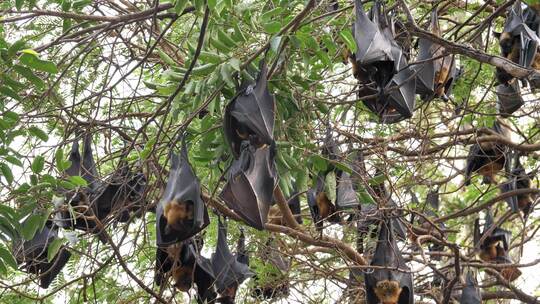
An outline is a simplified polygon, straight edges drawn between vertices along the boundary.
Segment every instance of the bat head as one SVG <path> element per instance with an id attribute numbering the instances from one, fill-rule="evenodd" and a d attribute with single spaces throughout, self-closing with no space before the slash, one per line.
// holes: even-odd
<path id="1" fill-rule="evenodd" d="M 383 280 L 385 281 L 380 281 L 376 283 L 375 292 L 377 297 L 382 304 L 397 304 L 401 294 L 402 290 L 399 282 L 395 281 Z"/>

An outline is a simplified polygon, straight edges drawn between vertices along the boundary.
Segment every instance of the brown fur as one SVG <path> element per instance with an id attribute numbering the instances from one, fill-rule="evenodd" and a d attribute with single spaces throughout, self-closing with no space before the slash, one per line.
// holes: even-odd
<path id="1" fill-rule="evenodd" d="M 269 210 L 268 219 L 268 223 L 276 225 L 283 225 L 283 217 L 279 208 L 276 204 L 275 206 L 272 206 Z"/>
<path id="2" fill-rule="evenodd" d="M 384 280 L 386 281 L 381 281 L 376 284 L 374 291 L 377 297 L 382 304 L 397 304 L 400 295 L 402 290 L 398 281 L 392 281 Z"/>
<path id="3" fill-rule="evenodd" d="M 172 229 L 178 231 L 182 231 L 185 226 L 185 221 L 189 220 L 193 220 L 193 205 L 185 202 L 181 202 L 174 200 L 165 205 L 164 210 L 164 215 L 166 219 L 167 223 L 167 227 L 165 228 Z"/>
<path id="4" fill-rule="evenodd" d="M 497 243 L 495 243 L 490 246 L 482 250 L 479 255 L 481 260 L 488 262 L 495 260 L 497 256 Z"/>
<path id="5" fill-rule="evenodd" d="M 322 218 L 326 218 L 336 212 L 335 207 L 330 201 L 327 196 L 325 192 L 318 192 L 316 198 L 316 202 L 319 209 L 319 214 Z"/>
<path id="6" fill-rule="evenodd" d="M 440 70 L 435 73 L 436 96 L 441 97 L 445 94 L 445 84 L 449 79 L 449 68 L 444 66 Z"/>
<path id="7" fill-rule="evenodd" d="M 175 283 L 175 287 L 181 291 L 186 292 L 191 288 L 193 279 L 193 265 L 184 265 L 180 266 L 175 264 L 175 266 L 173 266 L 172 272 L 172 276 L 174 279 Z"/>
<path id="8" fill-rule="evenodd" d="M 504 267 L 506 268 L 502 268 L 500 271 L 501 276 L 507 280 L 507 281 L 511 282 L 515 280 L 521 276 L 522 272 L 516 267 Z"/>

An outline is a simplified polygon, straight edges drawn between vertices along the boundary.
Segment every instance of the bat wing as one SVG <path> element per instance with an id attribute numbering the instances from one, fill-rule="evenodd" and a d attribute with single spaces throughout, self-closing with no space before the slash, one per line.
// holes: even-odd
<path id="1" fill-rule="evenodd" d="M 498 111 L 504 118 L 510 115 L 520 108 L 525 103 L 521 95 L 519 85 L 517 81 L 514 81 L 507 84 L 499 84 L 496 89 Z"/>
<path id="2" fill-rule="evenodd" d="M 180 154 L 171 154 L 171 168 L 166 188 L 163 196 L 156 209 L 156 237 L 157 245 L 161 247 L 185 240 L 193 236 L 202 230 L 209 224 L 209 220 L 207 208 L 202 199 L 200 185 L 199 181 L 189 162 L 188 157 L 187 150 L 184 137 L 182 141 L 182 149 Z M 179 232 L 177 231 L 166 233 L 165 229 L 167 222 L 164 216 L 164 206 L 174 200 L 184 202 L 193 202 L 193 220 L 189 228 Z"/>
<path id="3" fill-rule="evenodd" d="M 209 259 L 200 256 L 197 261 L 194 273 L 194 282 L 197 287 L 198 301 L 204 303 L 212 303 L 217 297 L 214 287 L 214 283 L 215 279 L 213 272 L 211 263 Z"/>
<path id="4" fill-rule="evenodd" d="M 467 274 L 466 278 L 466 282 L 461 294 L 460 304 L 480 304 L 482 303 L 482 299 L 481 294 L 476 282 L 476 279 L 473 274 L 471 270 Z"/>
<path id="5" fill-rule="evenodd" d="M 508 181 L 500 186 L 501 190 L 502 193 L 509 192 L 513 191 L 517 189 L 516 182 L 516 177 L 510 177 Z M 508 205 L 513 212 L 517 212 L 519 211 L 518 198 L 517 196 L 510 196 L 512 197 L 508 197 L 505 199 Z"/>
<path id="6" fill-rule="evenodd" d="M 93 189 L 96 185 L 96 179 L 98 176 L 93 155 L 92 146 L 92 134 L 86 134 L 84 141 L 84 148 L 82 158 L 83 156 L 82 163 L 82 170 L 81 175 L 88 183 L 90 189 Z"/>
<path id="7" fill-rule="evenodd" d="M 77 139 L 76 138 L 73 142 L 72 146 L 68 160 L 69 160 L 71 164 L 69 168 L 65 170 L 68 176 L 79 176 L 81 173 L 81 155 L 79 151 L 79 143 Z"/>
<path id="8" fill-rule="evenodd" d="M 298 224 L 302 224 L 303 223 L 301 215 L 301 211 L 300 198 L 298 191 L 294 191 L 290 198 L 288 202 L 289 208 L 294 216 Z"/>
<path id="9" fill-rule="evenodd" d="M 318 230 L 322 230 L 323 226 L 323 223 L 321 219 L 317 203 L 316 202 L 316 190 L 314 189 L 309 189 L 307 192 L 307 199 L 308 205 L 312 219 L 317 229 Z"/>
<path id="10" fill-rule="evenodd" d="M 220 220 L 218 224 L 218 236 L 215 254 L 212 254 L 211 261 L 213 271 L 216 279 L 215 284 L 217 291 L 221 293 L 227 288 L 234 284 L 240 285 L 244 280 L 254 275 L 249 269 L 248 265 L 238 262 L 235 256 L 231 253 L 227 243 L 227 233 L 226 228 Z"/>
<path id="11" fill-rule="evenodd" d="M 383 123 L 394 123 L 411 117 L 415 106 L 415 93 L 416 83 L 414 72 L 408 65 L 406 60 L 402 53 L 401 49 L 394 48 L 396 54 L 395 57 L 400 59 L 399 61 L 395 61 L 398 72 L 385 87 L 385 91 L 389 91 L 388 95 L 384 98 L 388 99 L 384 102 L 389 105 L 382 114 L 381 119 Z"/>
<path id="12" fill-rule="evenodd" d="M 40 281 L 40 287 L 44 288 L 48 288 L 52 282 L 56 277 L 62 270 L 71 257 L 71 253 L 63 246 L 56 255 L 51 262 L 46 263 L 42 264 L 41 270 Z"/>
<path id="13" fill-rule="evenodd" d="M 533 32 L 526 24 L 521 24 L 514 30 L 519 32 L 520 44 L 520 57 L 519 64 L 525 67 L 529 68 L 533 62 L 535 56 L 537 52 L 538 45 L 540 40 L 535 32 Z"/>
<path id="14" fill-rule="evenodd" d="M 241 91 L 227 106 L 225 110 L 224 125 L 224 132 L 235 156 L 240 157 L 242 139 L 237 131 L 247 132 L 256 135 L 260 144 L 272 144 L 275 119 L 275 99 L 268 89 L 267 68 L 264 60 L 262 60 L 260 72 L 255 85 L 248 86 L 246 89 Z"/>
<path id="15" fill-rule="evenodd" d="M 426 201 L 434 210 L 438 210 L 439 208 L 439 192 L 435 190 L 433 190 L 429 192 L 427 196 Z"/>
<path id="16" fill-rule="evenodd" d="M 359 203 L 357 195 L 354 189 L 351 177 L 349 173 L 342 171 L 338 175 L 337 187 L 336 196 L 336 205 L 339 210 L 350 208 L 354 208 L 358 207 Z"/>
<path id="17" fill-rule="evenodd" d="M 229 178 L 221 195 L 228 206 L 236 212 L 251 226 L 262 231 L 267 220 L 269 209 L 273 199 L 273 192 L 276 184 L 275 149 L 274 145 L 254 149 L 244 142 L 241 155 L 239 159 L 235 160 L 229 171 Z"/>
<path id="18" fill-rule="evenodd" d="M 237 244 L 237 248 L 236 257 L 237 261 L 243 264 L 248 265 L 249 265 L 249 254 L 246 247 L 245 242 L 245 236 L 244 231 L 241 227 L 240 230 L 240 235 Z"/>
<path id="19" fill-rule="evenodd" d="M 417 74 L 416 81 L 416 91 L 424 100 L 429 96 L 433 95 L 434 90 L 435 86 L 435 60 L 432 60 L 433 57 L 431 51 L 433 44 L 430 40 L 420 38 L 418 41 L 418 54 L 417 61 L 426 61 L 422 63 L 415 66 L 415 70 Z"/>
<path id="20" fill-rule="evenodd" d="M 370 19 L 364 11 L 361 0 L 355 0 L 355 5 L 356 19 L 353 28 L 353 32 L 357 47 L 357 52 L 355 53 L 355 57 L 360 66 L 365 65 L 380 61 L 391 61 L 393 60 L 391 52 L 391 43 L 381 30 L 379 23 L 380 11 L 380 3 L 375 3 L 370 12 L 372 18 Z"/>

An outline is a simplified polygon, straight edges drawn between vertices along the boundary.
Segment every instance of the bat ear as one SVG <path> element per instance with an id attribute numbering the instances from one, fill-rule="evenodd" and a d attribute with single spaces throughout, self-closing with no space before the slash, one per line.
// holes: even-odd
<path id="1" fill-rule="evenodd" d="M 499 32 L 494 31 L 492 32 L 494 37 L 498 39 L 500 39 L 501 35 L 501 33 Z"/>

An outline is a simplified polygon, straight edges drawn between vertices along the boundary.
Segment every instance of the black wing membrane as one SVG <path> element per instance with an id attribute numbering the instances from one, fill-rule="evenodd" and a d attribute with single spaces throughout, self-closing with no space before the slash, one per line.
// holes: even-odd
<path id="1" fill-rule="evenodd" d="M 389 268 L 385 269 L 378 268 L 369 273 L 365 273 L 366 295 L 367 304 L 374 304 L 390 302 L 394 302 L 399 304 L 414 303 L 413 284 L 412 275 L 401 254 L 394 236 L 392 225 L 392 221 L 384 220 L 380 224 L 378 242 L 371 263 L 372 266 L 380 266 Z M 389 302 L 390 298 L 394 301 Z"/>
<path id="2" fill-rule="evenodd" d="M 524 168 L 519 160 L 519 154 L 516 154 L 515 158 L 513 162 L 513 167 L 508 175 L 507 181 L 500 186 L 502 193 L 509 192 L 520 189 L 527 189 L 531 187 L 531 174 L 527 174 Z M 521 195 L 516 195 L 506 198 L 506 201 L 509 207 L 513 212 L 517 212 L 522 211 L 525 217 L 527 217 L 531 211 L 531 207 L 533 202 L 533 196 L 530 194 L 519 194 Z"/>
<path id="3" fill-rule="evenodd" d="M 72 255 L 63 245 L 49 263 L 47 257 L 48 247 L 54 240 L 58 238 L 58 227 L 51 221 L 47 221 L 42 230 L 37 232 L 31 240 L 25 241 L 21 239 L 15 240 L 13 248 L 14 255 L 18 264 L 29 273 L 35 274 L 39 276 L 39 286 L 43 288 L 48 288 L 52 282 L 61 271 Z"/>
<path id="4" fill-rule="evenodd" d="M 479 287 L 477 285 L 477 281 L 472 271 L 468 271 L 466 276 L 465 285 L 463 288 L 460 300 L 460 304 L 482 304 L 482 298 Z"/>
<path id="5" fill-rule="evenodd" d="M 166 187 L 163 196 L 156 209 L 156 242 L 158 247 L 162 247 L 186 240 L 203 230 L 209 223 L 208 211 L 206 206 L 202 199 L 200 184 L 198 179 L 189 162 L 188 157 L 185 136 L 182 140 L 182 148 L 180 154 L 171 153 L 171 167 Z M 182 202 L 191 205 L 193 215 L 192 219 L 185 219 L 182 224 L 182 228 L 180 231 L 176 229 L 166 229 L 168 224 L 164 212 L 168 204 L 172 204 L 175 202 Z"/>
<path id="6" fill-rule="evenodd" d="M 356 19 L 353 28 L 354 37 L 357 45 L 357 51 L 354 56 L 360 69 L 360 73 L 368 75 L 367 79 L 375 83 L 375 90 L 366 83 L 361 84 L 364 86 L 363 94 L 370 95 L 378 91 L 378 97 L 363 100 L 366 107 L 379 116 L 383 123 L 394 123 L 412 116 L 415 104 L 415 74 L 409 66 L 401 48 L 394 39 L 394 21 L 388 15 L 383 12 L 382 3 L 378 1 L 373 5 L 368 16 L 364 11 L 360 0 L 355 0 Z M 361 80 L 367 77 L 360 77 Z"/>
<path id="7" fill-rule="evenodd" d="M 234 99 L 228 104 L 225 110 L 224 123 L 224 130 L 225 136 L 236 158 L 240 157 L 241 151 L 242 141 L 249 140 L 256 146 L 267 145 L 271 145 L 274 141 L 273 136 L 275 116 L 275 101 L 273 95 L 268 91 L 267 68 L 265 61 L 261 59 L 260 70 L 256 83 L 253 85 L 249 85 L 238 93 Z"/>
<path id="8" fill-rule="evenodd" d="M 301 210 L 300 197 L 299 193 L 296 191 L 294 191 L 291 196 L 291 197 L 288 202 L 289 209 L 290 209 L 292 213 L 298 224 L 302 224 L 303 222 L 301 214 Z"/>
<path id="9" fill-rule="evenodd" d="M 424 101 L 428 101 L 435 97 L 440 97 L 446 100 L 451 90 L 452 85 L 457 75 L 458 71 L 455 65 L 454 59 L 452 55 L 444 56 L 445 48 L 426 39 L 420 38 L 418 42 L 419 47 L 417 61 L 424 62 L 415 66 L 417 74 L 416 81 L 416 92 L 421 96 Z M 439 27 L 437 9 L 432 10 L 431 21 L 431 32 L 440 37 L 440 31 Z"/>
<path id="10" fill-rule="evenodd" d="M 498 111 L 502 117 L 508 117 L 520 108 L 524 103 L 520 90 L 519 84 L 515 79 L 507 83 L 497 85 L 496 90 Z"/>
<path id="11" fill-rule="evenodd" d="M 212 267 L 215 277 L 215 285 L 218 293 L 223 293 L 230 288 L 239 286 L 245 280 L 253 276 L 253 274 L 250 270 L 247 264 L 242 263 L 238 261 L 238 257 L 232 254 L 227 243 L 227 229 L 219 219 L 218 228 L 218 235 L 215 253 L 212 254 L 211 261 Z"/>
<path id="12" fill-rule="evenodd" d="M 352 208 L 358 208 L 359 204 L 358 198 L 355 190 L 354 189 L 353 182 L 350 174 L 346 172 L 342 171 L 338 171 L 337 177 L 336 204 L 337 209 L 340 210 Z"/>
<path id="13" fill-rule="evenodd" d="M 228 173 L 228 180 L 220 195 L 230 209 L 234 210 L 248 225 L 260 230 L 263 230 L 268 217 L 268 213 L 273 199 L 273 193 L 277 180 L 277 173 L 275 165 L 275 146 L 273 143 L 256 149 L 245 140 L 242 144 L 242 151 L 239 159 L 233 161 Z"/>

